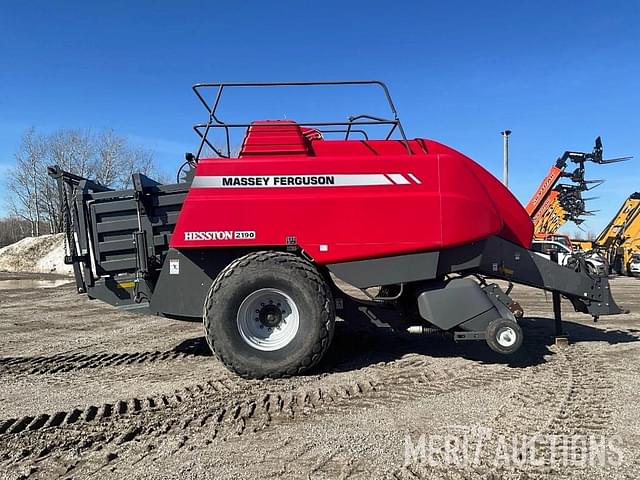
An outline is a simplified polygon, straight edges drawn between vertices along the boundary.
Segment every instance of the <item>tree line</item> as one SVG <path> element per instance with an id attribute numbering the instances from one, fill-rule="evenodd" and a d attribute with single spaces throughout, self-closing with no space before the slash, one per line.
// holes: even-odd
<path id="1" fill-rule="evenodd" d="M 29 128 L 24 133 L 15 156 L 15 166 L 6 173 L 7 196 L 6 201 L 10 217 L 0 221 L 0 245 L 9 240 L 16 241 L 27 236 L 37 236 L 48 233 L 60 233 L 63 228 L 56 182 L 47 175 L 47 166 L 57 164 L 64 170 L 116 189 L 131 187 L 131 174 L 138 172 L 157 177 L 158 171 L 152 152 L 144 147 L 131 143 L 126 136 L 116 134 L 113 130 L 107 129 L 95 133 L 85 129 L 61 129 L 48 134 L 39 132 L 34 128 Z"/>
<path id="2" fill-rule="evenodd" d="M 32 230 L 32 226 L 30 222 L 12 215 L 5 218 L 0 218 L 0 248 L 11 244 L 31 235 Z M 42 222 L 40 226 L 40 231 L 43 233 L 49 233 L 47 223 Z"/>

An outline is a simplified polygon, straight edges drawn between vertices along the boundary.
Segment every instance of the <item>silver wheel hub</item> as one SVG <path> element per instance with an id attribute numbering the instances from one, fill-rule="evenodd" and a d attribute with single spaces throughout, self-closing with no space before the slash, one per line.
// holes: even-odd
<path id="1" fill-rule="evenodd" d="M 511 327 L 505 326 L 506 327 L 501 327 L 498 331 L 496 335 L 496 339 L 499 344 L 503 347 L 509 347 L 513 346 L 516 342 L 517 338 L 517 334 L 515 330 Z"/>
<path id="2" fill-rule="evenodd" d="M 253 348 L 263 351 L 274 351 L 283 348 L 293 340 L 298 332 L 300 315 L 297 306 L 291 297 L 279 289 L 265 288 L 250 293 L 242 302 L 237 312 L 237 328 L 244 341 Z"/>

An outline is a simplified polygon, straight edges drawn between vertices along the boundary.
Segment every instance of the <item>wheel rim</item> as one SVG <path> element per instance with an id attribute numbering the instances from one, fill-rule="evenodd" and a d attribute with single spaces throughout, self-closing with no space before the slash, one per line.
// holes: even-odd
<path id="1" fill-rule="evenodd" d="M 516 343 L 517 339 L 517 334 L 515 330 L 511 327 L 505 326 L 506 327 L 501 327 L 498 331 L 496 335 L 496 339 L 499 345 L 503 347 L 511 347 Z"/>
<path id="2" fill-rule="evenodd" d="M 237 314 L 237 325 L 239 333 L 246 343 L 257 350 L 266 351 L 273 351 L 281 349 L 290 343 L 295 337 L 299 328 L 299 310 L 291 297 L 282 291 L 274 288 L 265 288 L 253 292 L 246 297 L 241 304 Z"/>

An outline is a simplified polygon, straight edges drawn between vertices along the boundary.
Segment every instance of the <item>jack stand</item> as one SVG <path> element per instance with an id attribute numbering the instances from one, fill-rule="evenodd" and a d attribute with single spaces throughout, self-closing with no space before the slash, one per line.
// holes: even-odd
<path id="1" fill-rule="evenodd" d="M 563 327 L 561 315 L 561 300 L 560 293 L 556 291 L 552 291 L 552 299 L 554 316 L 555 330 L 555 335 L 554 342 L 557 347 L 565 347 L 569 345 L 568 336 L 563 332 Z M 557 263 L 558 261 L 558 256 L 557 252 L 551 252 L 551 260 Z"/>
<path id="2" fill-rule="evenodd" d="M 553 307 L 555 324 L 555 345 L 558 347 L 564 347 L 568 346 L 568 336 L 564 333 L 561 315 L 561 300 L 559 292 L 552 292 Z"/>

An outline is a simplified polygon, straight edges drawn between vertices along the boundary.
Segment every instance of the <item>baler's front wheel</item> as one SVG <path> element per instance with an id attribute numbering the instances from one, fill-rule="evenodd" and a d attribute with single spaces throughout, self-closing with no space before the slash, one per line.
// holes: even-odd
<path id="1" fill-rule="evenodd" d="M 322 358 L 329 346 L 333 335 L 335 318 L 334 304 L 330 289 L 315 267 L 310 263 L 293 254 L 273 251 L 251 253 L 236 260 L 223 269 L 213 283 L 205 302 L 203 315 L 207 342 L 216 355 L 227 367 L 245 378 L 279 377 L 299 374 L 315 366 Z"/>
<path id="2" fill-rule="evenodd" d="M 486 341 L 490 348 L 496 352 L 503 354 L 510 354 L 515 352 L 519 349 L 523 342 L 523 332 L 519 325 L 513 320 L 503 318 L 499 318 L 490 322 L 487 327 L 485 333 Z"/>

